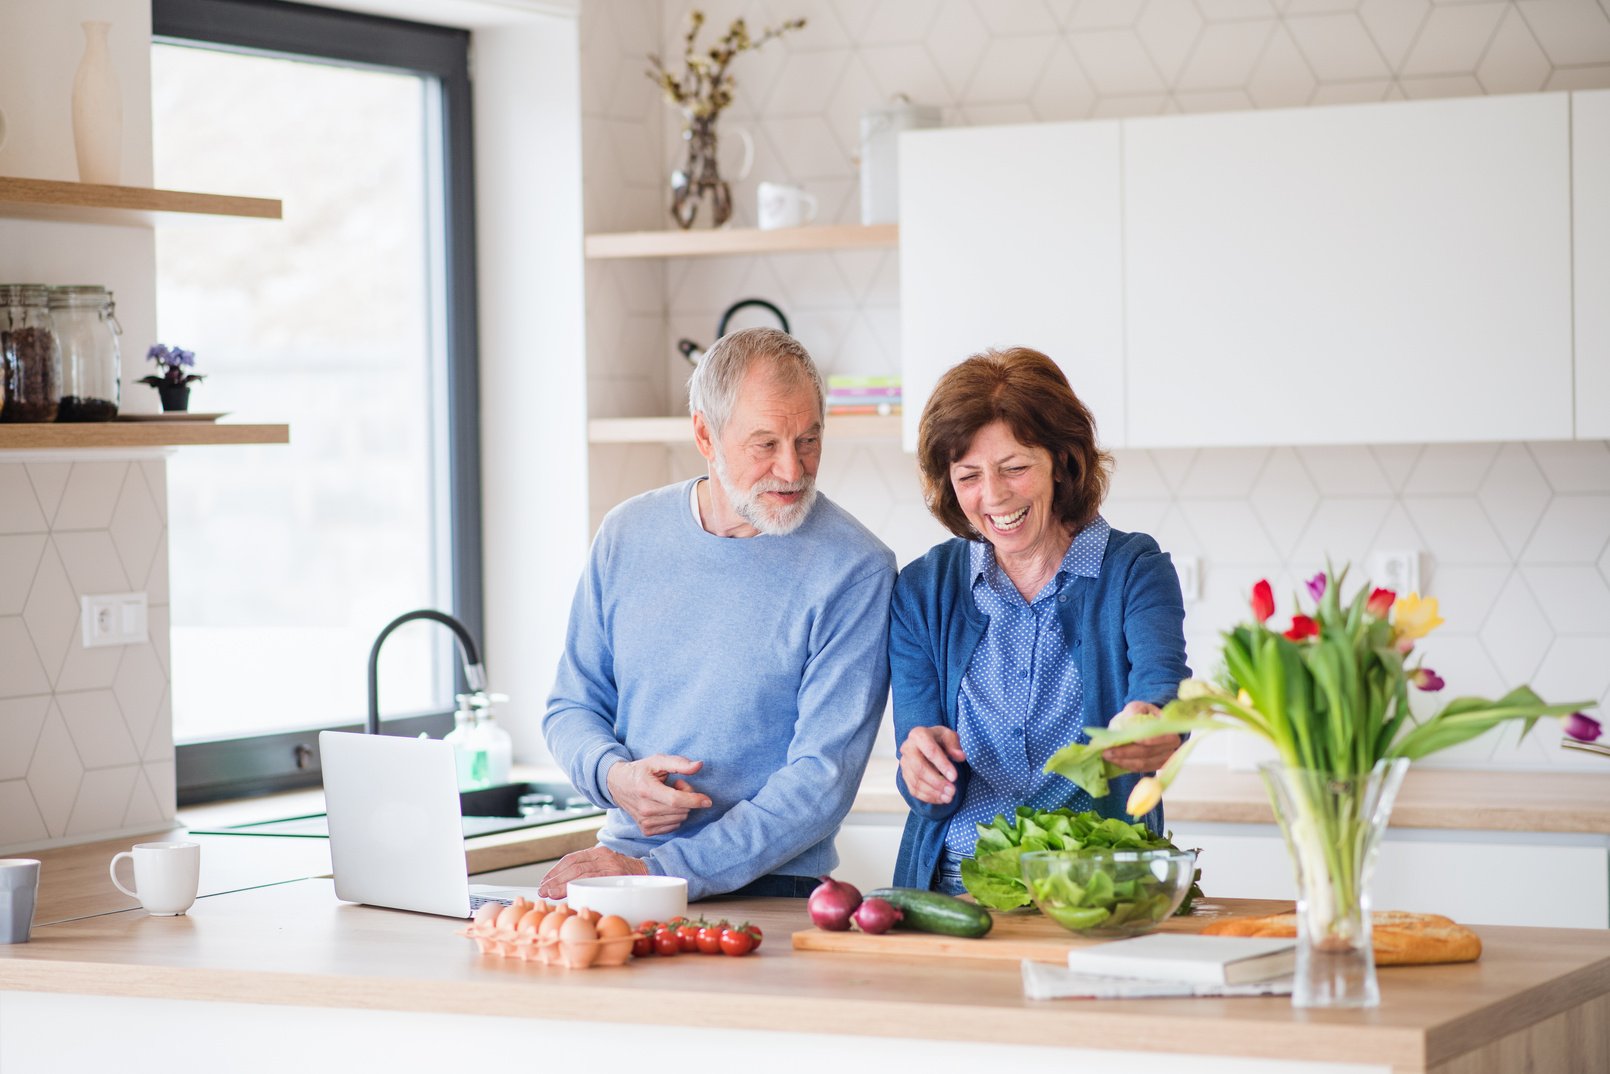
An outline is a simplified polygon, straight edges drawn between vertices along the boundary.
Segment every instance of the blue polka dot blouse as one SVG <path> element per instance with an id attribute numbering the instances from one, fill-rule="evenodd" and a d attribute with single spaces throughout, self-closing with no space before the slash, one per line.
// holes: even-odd
<path id="1" fill-rule="evenodd" d="M 1030 601 L 1026 602 L 996 561 L 990 543 L 973 541 L 969 548 L 973 600 L 990 621 L 962 679 L 958 708 L 958 733 L 971 770 L 963 801 L 948 825 L 944 868 L 948 873 L 975 850 L 977 823 L 988 823 L 998 812 L 1009 815 L 1018 804 L 1040 809 L 1071 808 L 1079 812 L 1093 807 L 1090 797 L 1061 776 L 1040 771 L 1051 755 L 1073 740 L 1084 741 L 1083 683 L 1076 656 L 1064 637 L 1057 610 L 1073 576 L 1098 577 L 1110 531 L 1110 525 L 1099 516 L 1077 533 L 1054 578 Z"/>

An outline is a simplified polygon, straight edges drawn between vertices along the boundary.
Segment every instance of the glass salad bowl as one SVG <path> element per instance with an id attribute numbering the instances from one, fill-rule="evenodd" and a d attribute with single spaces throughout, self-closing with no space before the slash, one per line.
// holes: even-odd
<path id="1" fill-rule="evenodd" d="M 1088 849 L 1028 851 L 1020 856 L 1022 876 L 1032 898 L 1043 913 L 1070 931 L 1083 936 L 1100 937 L 1126 936 L 1146 932 L 1167 920 L 1180 906 L 1194 882 L 1195 851 L 1167 849 L 1145 850 Z"/>

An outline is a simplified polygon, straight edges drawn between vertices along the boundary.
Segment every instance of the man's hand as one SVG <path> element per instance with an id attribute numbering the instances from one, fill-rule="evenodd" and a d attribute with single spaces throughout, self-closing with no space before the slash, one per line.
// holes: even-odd
<path id="1" fill-rule="evenodd" d="M 640 859 L 625 856 L 599 844 L 590 848 L 565 855 L 544 877 L 539 884 L 539 896 L 545 899 L 556 899 L 565 897 L 569 881 L 593 876 L 647 875 L 648 865 Z"/>
<path id="2" fill-rule="evenodd" d="M 708 808 L 712 803 L 708 797 L 695 791 L 685 780 L 679 779 L 668 785 L 664 780 L 669 774 L 695 774 L 702 768 L 702 761 L 692 761 L 681 756 L 657 754 L 637 761 L 615 763 L 606 774 L 606 786 L 613 801 L 634 819 L 645 836 L 653 836 L 673 831 L 683 823 L 693 809 Z"/>
<path id="3" fill-rule="evenodd" d="M 1101 754 L 1104 759 L 1128 771 L 1140 773 L 1157 771 L 1179 747 L 1182 740 L 1177 733 L 1143 739 L 1127 745 L 1110 748 Z M 1146 702 L 1132 701 L 1108 723 L 1115 728 L 1128 721 L 1161 714 L 1158 707 Z"/>
<path id="4" fill-rule="evenodd" d="M 931 804 L 947 804 L 954 798 L 957 773 L 954 763 L 967 760 L 956 731 L 942 726 L 919 726 L 911 730 L 900 750 L 900 771 L 907 788 L 916 799 Z"/>

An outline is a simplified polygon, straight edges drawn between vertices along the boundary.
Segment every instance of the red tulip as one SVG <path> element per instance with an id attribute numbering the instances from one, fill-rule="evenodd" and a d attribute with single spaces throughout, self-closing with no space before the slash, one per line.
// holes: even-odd
<path id="1" fill-rule="evenodd" d="M 1291 627 L 1283 633 L 1286 638 L 1295 641 L 1300 641 L 1306 638 L 1317 636 L 1320 632 L 1318 624 L 1311 618 L 1305 615 L 1298 614 L 1293 617 Z"/>
<path id="2" fill-rule="evenodd" d="M 1384 619 L 1389 615 L 1396 598 L 1396 593 L 1388 589 L 1377 587 L 1372 592 L 1366 604 L 1366 611 L 1377 618 Z"/>
<path id="3" fill-rule="evenodd" d="M 1275 604 L 1271 586 L 1267 580 L 1261 580 L 1253 586 L 1251 601 L 1252 613 L 1259 623 L 1266 622 L 1272 615 L 1275 609 Z"/>

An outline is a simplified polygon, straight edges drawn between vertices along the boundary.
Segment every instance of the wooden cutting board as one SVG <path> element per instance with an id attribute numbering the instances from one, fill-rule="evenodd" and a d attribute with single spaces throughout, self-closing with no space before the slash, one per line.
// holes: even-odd
<path id="1" fill-rule="evenodd" d="M 794 950 L 916 957 L 931 956 L 1018 961 L 1025 959 L 1063 965 L 1069 948 L 1104 942 L 1107 938 L 1086 938 L 1073 934 L 1039 912 L 1021 911 L 991 913 L 995 921 L 990 933 L 980 939 L 964 939 L 928 933 L 899 930 L 876 936 L 855 930 L 832 932 L 812 927 L 791 934 Z M 1210 923 L 1228 917 L 1291 912 L 1291 901 L 1226 899 L 1199 901 L 1188 916 L 1171 918 L 1155 931 L 1195 933 Z"/>

